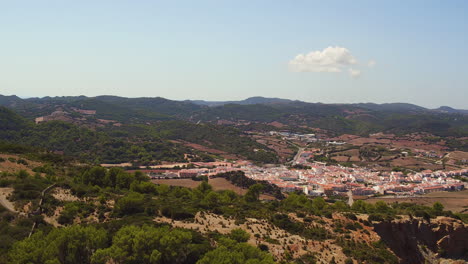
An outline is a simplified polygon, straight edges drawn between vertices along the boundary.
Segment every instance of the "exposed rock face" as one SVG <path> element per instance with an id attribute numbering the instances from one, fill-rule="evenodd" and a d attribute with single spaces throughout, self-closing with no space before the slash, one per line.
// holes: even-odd
<path id="1" fill-rule="evenodd" d="M 436 253 L 440 253 L 440 257 L 455 259 L 468 259 L 468 225 L 464 224 L 460 221 L 455 219 L 444 217 L 438 217 L 429 223 L 423 220 L 414 219 L 410 220 L 404 220 L 388 222 L 381 222 L 374 225 L 375 231 L 380 235 L 382 239 L 397 256 L 401 258 L 401 263 L 425 263 L 425 258 L 419 247 L 427 248 Z"/>

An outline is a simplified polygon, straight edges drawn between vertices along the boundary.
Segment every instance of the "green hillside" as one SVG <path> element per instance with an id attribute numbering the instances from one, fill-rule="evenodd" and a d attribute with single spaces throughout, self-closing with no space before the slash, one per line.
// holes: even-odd
<path id="1" fill-rule="evenodd" d="M 247 137 L 243 136 L 241 131 L 232 128 L 210 125 L 198 125 L 182 121 L 157 122 L 153 125 L 124 125 L 120 127 L 106 127 L 95 130 L 60 121 L 52 121 L 33 124 L 7 108 L 1 107 L 0 117 L 2 129 L 0 133 L 2 140 L 29 146 L 37 147 L 60 153 L 90 162 L 99 163 L 117 163 L 130 162 L 143 165 L 154 164 L 164 161 L 185 162 L 184 154 L 193 154 L 200 160 L 213 160 L 212 155 L 182 145 L 169 142 L 169 140 L 182 140 L 203 145 L 250 159 L 256 162 L 265 162 L 269 163 L 278 161 L 276 155 L 271 151 Z"/>

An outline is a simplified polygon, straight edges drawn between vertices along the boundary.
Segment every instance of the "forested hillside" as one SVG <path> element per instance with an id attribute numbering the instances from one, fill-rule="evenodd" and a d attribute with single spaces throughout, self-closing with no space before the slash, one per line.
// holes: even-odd
<path id="1" fill-rule="evenodd" d="M 126 98 L 113 96 L 85 97 L 50 97 L 23 99 L 12 96 L 0 96 L 0 104 L 7 106 L 10 110 L 2 108 L 3 122 L 2 140 L 16 140 L 22 144 L 34 146 L 78 157 L 88 161 L 107 163 L 130 162 L 143 165 L 165 161 L 184 161 L 184 154 L 193 154 L 196 160 L 212 160 L 217 157 L 223 159 L 222 153 L 234 155 L 238 157 L 262 163 L 274 163 L 278 161 L 277 154 L 267 146 L 257 143 L 244 132 L 261 127 L 269 129 L 278 129 L 269 125 L 272 122 L 283 124 L 288 130 L 298 131 L 319 129 L 331 136 L 346 134 L 366 135 L 378 132 L 393 133 L 399 135 L 416 132 L 427 132 L 439 137 L 450 137 L 449 142 L 459 142 L 456 138 L 468 136 L 468 115 L 457 113 L 443 113 L 408 104 L 354 104 L 356 105 L 308 103 L 298 101 L 257 99 L 239 104 L 224 104 L 210 107 L 186 101 L 182 102 L 169 100 L 162 98 Z M 43 121 L 35 126 L 32 121 L 37 117 Z M 202 146 L 195 149 L 193 143 Z"/>
<path id="2" fill-rule="evenodd" d="M 426 132 L 440 136 L 450 136 L 459 137 L 468 136 L 468 115 L 461 111 L 448 111 L 432 110 L 410 104 L 395 103 L 391 104 L 326 104 L 263 98 L 259 97 L 237 102 L 215 103 L 210 107 L 202 104 L 189 101 L 174 101 L 158 97 L 154 98 L 126 98 L 114 96 L 81 97 L 51 97 L 24 99 L 16 97 L 0 96 L 0 104 L 12 108 L 25 117 L 32 118 L 47 115 L 58 109 L 70 112 L 70 114 L 77 116 L 75 109 L 96 110 L 96 114 L 83 117 L 93 123 L 93 118 L 111 120 L 128 124 L 141 124 L 172 120 L 182 120 L 197 123 L 202 122 L 215 124 L 220 120 L 224 120 L 245 125 L 246 122 L 264 124 L 276 121 L 291 127 L 307 127 L 324 129 L 335 135 L 346 133 L 363 135 L 378 132 L 383 132 L 401 134 L 416 132 Z"/>
<path id="3" fill-rule="evenodd" d="M 276 162 L 276 155 L 263 146 L 242 135 L 242 132 L 233 128 L 221 127 L 210 125 L 198 125 L 180 121 L 163 122 L 152 125 L 125 125 L 118 127 L 105 127 L 94 130 L 61 121 L 52 121 L 36 124 L 23 118 L 7 108 L 0 107 L 1 140 L 37 147 L 47 150 L 62 153 L 89 162 L 98 163 L 120 163 L 129 162 L 139 165 L 156 164 L 162 161 L 185 162 L 184 154 L 191 154 L 198 157 L 198 160 L 213 161 L 212 154 L 192 149 L 181 144 L 172 143 L 168 139 L 180 139 L 196 143 L 204 144 L 214 148 L 259 162 Z M 257 148 L 261 151 L 252 151 Z"/>

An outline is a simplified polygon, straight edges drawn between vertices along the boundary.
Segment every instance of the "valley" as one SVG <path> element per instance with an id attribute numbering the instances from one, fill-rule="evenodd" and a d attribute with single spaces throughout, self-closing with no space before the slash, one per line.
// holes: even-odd
<path id="1" fill-rule="evenodd" d="M 45 255 L 47 244 L 40 244 L 40 240 L 52 241 L 56 235 L 75 240 L 74 232 L 80 233 L 95 245 L 86 259 L 90 263 L 109 263 L 118 258 L 117 251 L 131 256 L 119 239 L 123 236 L 147 237 L 143 245 L 162 234 L 181 238 L 174 245 L 181 250 L 181 260 L 170 253 L 177 249 L 160 249 L 166 260 L 184 263 L 214 263 L 232 253 L 247 259 L 255 259 L 264 263 L 408 263 L 428 261 L 459 263 L 465 259 L 468 216 L 466 183 L 468 179 L 466 117 L 463 113 L 445 113 L 423 108 L 396 109 L 375 105 L 328 105 L 283 101 L 256 103 L 257 98 L 244 104 L 231 103 L 210 105 L 159 98 L 79 97 L 21 99 L 13 97 L 1 97 L 0 120 L 0 212 L 3 237 L 8 243 L 0 244 L 0 263 L 24 263 L 32 258 L 53 259 L 55 255 Z M 395 236 L 387 231 L 404 229 L 415 234 L 420 232 L 415 226 L 421 227 L 428 236 Z M 57 247 L 68 247 L 67 240 L 59 240 Z M 38 245 L 36 251 L 28 252 L 32 244 Z M 399 111 L 400 117 L 395 121 L 393 111 Z M 360 119 L 372 115 L 381 119 Z M 455 245 L 448 237 L 454 237 L 458 241 Z M 82 256 L 71 254 L 75 260 Z M 164 240 L 154 240 L 155 245 Z"/>

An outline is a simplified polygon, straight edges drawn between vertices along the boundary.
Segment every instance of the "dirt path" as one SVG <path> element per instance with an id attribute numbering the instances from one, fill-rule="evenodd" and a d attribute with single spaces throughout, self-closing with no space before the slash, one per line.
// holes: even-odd
<path id="1" fill-rule="evenodd" d="M 42 214 L 42 205 L 45 193 L 54 187 L 55 187 L 56 183 L 53 184 L 45 188 L 41 193 L 41 198 L 38 205 L 38 209 L 40 214 Z M 33 225 L 29 234 L 28 239 L 32 235 L 36 227 L 38 222 L 36 220 L 33 224 Z"/>
<path id="2" fill-rule="evenodd" d="M 0 204 L 8 210 L 12 212 L 17 212 L 12 202 L 7 199 L 7 195 L 8 197 L 13 191 L 13 189 L 11 188 L 0 188 Z"/>

